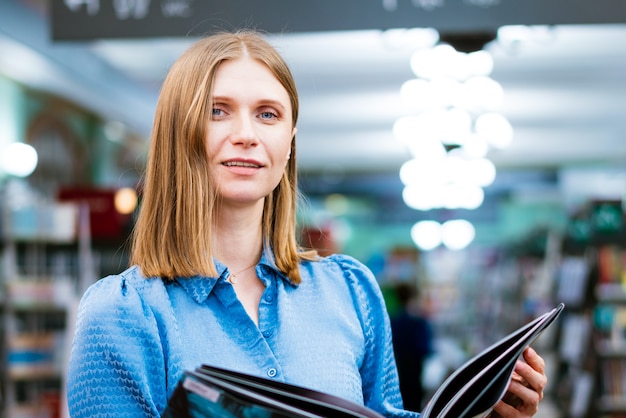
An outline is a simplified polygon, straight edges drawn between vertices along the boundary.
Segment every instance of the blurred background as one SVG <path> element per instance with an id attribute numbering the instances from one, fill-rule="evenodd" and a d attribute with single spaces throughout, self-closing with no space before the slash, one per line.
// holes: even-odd
<path id="1" fill-rule="evenodd" d="M 127 265 L 127 239 L 140 198 L 141 180 L 153 115 L 161 83 L 174 60 L 198 37 L 217 30 L 246 27 L 262 30 L 290 64 L 299 89 L 301 106 L 297 141 L 300 187 L 305 197 L 300 215 L 303 242 L 325 253 L 344 252 L 359 258 L 376 273 L 393 319 L 404 311 L 397 289 L 407 284 L 420 290 L 411 300 L 410 315 L 423 317 L 432 326 L 432 343 L 420 377 L 427 398 L 459 364 L 527 321 L 565 301 L 565 315 L 534 344 L 547 361 L 550 382 L 540 414 L 545 417 L 626 417 L 626 263 L 623 202 L 626 186 L 626 4 L 618 1 L 550 0 L 503 1 L 497 0 L 357 0 L 302 2 L 282 0 L 224 2 L 181 0 L 0 0 L 0 229 L 2 325 L 1 401 L 2 417 L 64 417 L 63 382 L 76 305 L 85 289 L 101 277 L 122 271 Z"/>

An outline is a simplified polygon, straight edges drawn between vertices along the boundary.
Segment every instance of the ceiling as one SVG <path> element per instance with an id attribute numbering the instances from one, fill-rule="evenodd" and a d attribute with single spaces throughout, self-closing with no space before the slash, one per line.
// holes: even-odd
<path id="1" fill-rule="evenodd" d="M 504 87 L 505 97 L 501 111 L 513 125 L 515 139 L 509 148 L 489 152 L 499 173 L 497 181 L 519 186 L 519 179 L 507 173 L 530 169 L 547 170 L 581 166 L 622 167 L 626 160 L 626 29 L 625 25 L 574 25 L 534 28 L 529 39 L 516 42 L 493 42 L 487 46 L 494 56 L 493 78 Z M 274 35 L 271 39 L 291 66 L 299 88 L 302 113 L 298 125 L 298 158 L 301 169 L 328 173 L 381 172 L 394 176 L 402 163 L 410 158 L 407 149 L 392 136 L 393 121 L 409 112 L 400 99 L 400 85 L 412 77 L 409 60 L 416 47 L 409 36 L 411 31 L 384 31 L 368 30 Z M 169 66 L 194 39 L 168 38 L 53 43 L 49 38 L 46 1 L 4 0 L 0 5 L 0 72 L 30 86 L 64 96 L 112 120 L 121 121 L 144 136 L 148 136 L 159 87 Z M 538 176 L 525 174 L 527 181 Z"/>

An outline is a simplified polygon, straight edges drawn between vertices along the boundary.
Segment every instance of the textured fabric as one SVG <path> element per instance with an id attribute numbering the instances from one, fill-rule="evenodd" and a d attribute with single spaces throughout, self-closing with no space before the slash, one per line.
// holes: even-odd
<path id="1" fill-rule="evenodd" d="M 231 284 L 225 280 L 229 273 L 225 266 L 218 264 L 219 278 L 195 277 L 166 281 L 156 278 L 145 279 L 136 266 L 120 274 L 107 277 L 91 286 L 81 300 L 69 365 L 67 388 L 71 417 L 157 417 L 162 412 L 184 371 L 193 369 L 204 363 L 271 378 L 325 392 L 365 405 L 389 417 L 416 417 L 420 414 L 403 411 L 392 345 L 389 320 L 378 284 L 368 268 L 349 256 L 337 255 L 314 262 L 301 262 L 302 283 L 296 287 L 276 269 L 271 259 L 264 256 L 255 270 L 266 287 L 260 301 L 258 327 L 250 318 L 239 301 Z"/>

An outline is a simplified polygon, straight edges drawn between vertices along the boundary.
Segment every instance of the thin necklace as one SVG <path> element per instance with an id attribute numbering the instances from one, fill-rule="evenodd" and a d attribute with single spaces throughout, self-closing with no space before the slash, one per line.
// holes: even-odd
<path id="1" fill-rule="evenodd" d="M 237 272 L 233 273 L 229 273 L 229 275 L 226 280 L 232 284 L 238 283 L 237 282 L 237 275 L 238 275 L 250 269 L 255 266 L 258 262 L 255 262 L 249 266 Z"/>

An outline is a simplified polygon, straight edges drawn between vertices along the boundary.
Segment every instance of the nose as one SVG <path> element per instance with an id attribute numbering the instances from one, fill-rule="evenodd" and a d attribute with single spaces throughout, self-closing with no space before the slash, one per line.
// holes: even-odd
<path id="1" fill-rule="evenodd" d="M 233 131 L 231 137 L 231 141 L 235 144 L 240 144 L 246 147 L 255 146 L 258 142 L 258 136 L 256 131 L 253 117 L 243 114 L 236 118 L 233 127 Z"/>

